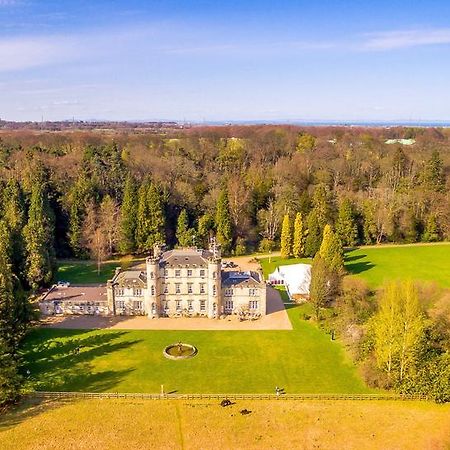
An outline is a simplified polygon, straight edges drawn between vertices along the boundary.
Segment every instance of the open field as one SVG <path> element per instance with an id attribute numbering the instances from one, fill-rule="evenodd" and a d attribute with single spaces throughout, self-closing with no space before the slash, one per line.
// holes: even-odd
<path id="1" fill-rule="evenodd" d="M 371 392 L 363 383 L 343 347 L 314 325 L 301 319 L 304 307 L 292 307 L 288 311 L 293 326 L 293 330 L 259 331 L 222 331 L 100 330 L 34 329 L 25 341 L 24 350 L 25 369 L 29 369 L 37 390 L 70 391 L 159 392 L 162 383 L 166 392 L 175 391 L 181 393 L 273 393 L 275 386 L 283 387 L 288 393 L 358 393 Z M 193 359 L 181 361 L 166 360 L 163 355 L 163 347 L 179 341 L 190 343 L 198 347 L 199 353 Z M 74 351 L 78 346 L 82 347 L 78 354 Z"/>
<path id="2" fill-rule="evenodd" d="M 441 244 L 369 247 L 363 247 L 346 253 L 346 269 L 351 273 L 366 280 L 372 288 L 382 285 L 384 281 L 399 279 L 410 279 L 420 281 L 434 281 L 444 288 L 450 288 L 450 243 Z"/>
<path id="3" fill-rule="evenodd" d="M 231 406 L 224 408 L 220 407 L 218 401 L 200 400 L 107 400 L 51 401 L 41 404 L 29 400 L 0 418 L 0 448 L 5 450 L 28 449 L 138 449 L 279 449 L 284 448 L 307 449 L 445 449 L 450 447 L 450 405 L 439 405 L 423 402 L 363 401 L 311 401 L 303 402 L 287 400 L 271 401 L 254 401 L 240 400 Z M 252 412 L 247 415 L 239 414 L 243 408 Z"/>
<path id="4" fill-rule="evenodd" d="M 385 280 L 410 279 L 420 281 L 434 281 L 444 288 L 450 288 L 450 243 L 440 243 L 438 244 L 394 245 L 361 247 L 353 250 L 347 251 L 345 256 L 345 267 L 350 274 L 366 280 L 371 288 L 375 288 L 381 286 Z M 310 259 L 293 259 L 283 260 L 280 256 L 271 257 L 271 263 L 267 257 L 260 260 L 266 278 L 277 266 L 303 262 L 311 263 Z"/>

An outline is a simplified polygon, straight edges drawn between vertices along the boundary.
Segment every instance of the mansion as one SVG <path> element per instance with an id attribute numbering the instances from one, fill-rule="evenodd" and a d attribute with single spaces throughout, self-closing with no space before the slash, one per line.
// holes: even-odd
<path id="1" fill-rule="evenodd" d="M 213 240 L 209 250 L 193 248 L 177 249 L 165 251 L 158 245 L 154 247 L 153 255 L 146 258 L 145 268 L 135 267 L 125 270 L 117 268 L 113 278 L 107 282 L 106 288 L 78 287 L 56 287 L 40 300 L 41 311 L 45 314 L 83 314 L 123 316 L 134 315 L 144 315 L 150 318 L 167 317 L 200 317 L 217 318 L 232 314 L 254 319 L 266 315 L 266 285 L 261 274 L 252 271 L 246 272 L 230 270 L 223 270 L 220 250 Z M 70 289 L 79 290 L 78 294 Z"/>

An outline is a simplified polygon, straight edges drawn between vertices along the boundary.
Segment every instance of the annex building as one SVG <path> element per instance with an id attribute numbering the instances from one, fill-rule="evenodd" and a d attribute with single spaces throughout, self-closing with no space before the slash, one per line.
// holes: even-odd
<path id="1" fill-rule="evenodd" d="M 70 293 L 71 286 L 67 288 L 56 286 L 40 300 L 41 311 L 45 314 L 137 315 L 145 315 L 151 318 L 180 316 L 218 318 L 225 315 L 235 314 L 247 318 L 255 319 L 266 314 L 266 285 L 260 273 L 251 271 L 244 272 L 232 270 L 223 270 L 220 249 L 213 240 L 209 249 L 185 248 L 165 251 L 159 246 L 155 246 L 152 256 L 146 258 L 145 268 L 132 268 L 128 270 L 117 269 L 113 278 L 107 282 L 106 287 L 100 288 L 85 295 L 89 288 L 72 287 L 80 292 Z"/>

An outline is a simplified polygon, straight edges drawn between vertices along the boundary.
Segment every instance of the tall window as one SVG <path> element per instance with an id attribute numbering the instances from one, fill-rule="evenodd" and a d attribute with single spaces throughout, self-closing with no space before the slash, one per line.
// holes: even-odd
<path id="1" fill-rule="evenodd" d="M 133 295 L 136 296 L 142 296 L 142 289 L 140 288 L 134 288 L 133 291 Z"/>
<path id="2" fill-rule="evenodd" d="M 205 276 L 205 271 L 206 270 L 202 269 L 200 271 L 200 276 L 203 277 Z"/>
<path id="3" fill-rule="evenodd" d="M 206 309 L 206 302 L 205 300 L 201 300 L 200 303 L 200 311 L 205 311 Z"/>
<path id="4" fill-rule="evenodd" d="M 228 300 L 226 301 L 225 302 L 225 310 L 230 311 L 232 311 L 234 305 L 232 300 Z"/>
<path id="5" fill-rule="evenodd" d="M 116 303 L 116 307 L 119 308 L 123 309 L 124 307 L 125 309 L 125 301 L 121 300 L 122 301 L 117 301 Z"/>
<path id="6" fill-rule="evenodd" d="M 180 277 L 181 275 L 181 271 L 180 269 L 176 269 L 175 272 L 175 277 Z"/>
<path id="7" fill-rule="evenodd" d="M 191 311 L 193 310 L 193 302 L 192 300 L 188 300 L 188 310 Z"/>
<path id="8" fill-rule="evenodd" d="M 250 288 L 249 291 L 249 295 L 252 296 L 256 296 L 258 294 L 258 290 L 254 288 Z"/>
<path id="9" fill-rule="evenodd" d="M 143 302 L 141 301 L 134 301 L 133 304 L 133 308 L 136 310 L 142 310 L 143 308 Z"/>
<path id="10" fill-rule="evenodd" d="M 155 286 L 152 285 L 151 288 L 151 295 L 155 295 Z"/>
<path id="11" fill-rule="evenodd" d="M 200 293 L 203 294 L 205 293 L 205 285 L 206 284 L 202 283 L 200 285 Z"/>
<path id="12" fill-rule="evenodd" d="M 258 309 L 258 301 L 250 301 L 249 304 L 249 308 L 253 310 Z"/>
<path id="13" fill-rule="evenodd" d="M 187 276 L 190 277 L 191 277 L 193 273 L 192 269 L 188 269 L 187 272 Z"/>
<path id="14" fill-rule="evenodd" d="M 181 300 L 176 300 L 176 309 L 177 311 L 181 311 L 182 307 Z"/>
<path id="15" fill-rule="evenodd" d="M 168 269 L 164 269 L 164 276 L 167 277 L 168 277 L 169 273 Z"/>
<path id="16" fill-rule="evenodd" d="M 164 287 L 164 294 L 168 294 L 169 293 L 168 284 L 165 284 Z"/>
<path id="17" fill-rule="evenodd" d="M 181 287 L 180 289 L 181 284 L 180 283 L 176 283 L 175 286 L 176 289 L 175 290 L 176 293 L 179 294 L 181 293 Z"/>
<path id="18" fill-rule="evenodd" d="M 122 288 L 116 288 L 116 296 L 123 296 L 124 294 L 124 289 Z"/>
<path id="19" fill-rule="evenodd" d="M 193 292 L 193 285 L 192 283 L 188 283 L 187 288 L 188 286 L 188 294 L 192 294 Z"/>
<path id="20" fill-rule="evenodd" d="M 214 284 L 213 289 L 213 296 L 216 296 L 216 287 Z"/>

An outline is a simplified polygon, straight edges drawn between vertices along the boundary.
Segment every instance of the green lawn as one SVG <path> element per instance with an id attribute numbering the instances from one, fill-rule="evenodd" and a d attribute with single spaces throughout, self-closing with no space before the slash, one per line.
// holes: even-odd
<path id="1" fill-rule="evenodd" d="M 112 278 L 116 267 L 127 268 L 130 264 L 143 261 L 141 259 L 124 258 L 120 260 L 106 262 L 101 265 L 100 273 L 98 273 L 97 263 L 90 261 L 66 261 L 62 260 L 58 262 L 58 268 L 56 276 L 57 281 L 68 281 L 73 284 L 105 283 L 107 280 Z"/>
<path id="2" fill-rule="evenodd" d="M 450 244 L 434 244 L 428 245 L 394 246 L 361 248 L 347 252 L 345 267 L 350 273 L 366 280 L 371 287 L 375 288 L 382 285 L 384 281 L 399 279 L 410 279 L 420 281 L 434 281 L 444 288 L 450 288 Z"/>
<path id="3" fill-rule="evenodd" d="M 370 392 L 358 375 L 355 368 L 342 346 L 313 324 L 302 320 L 304 310 L 300 307 L 289 308 L 289 313 L 294 329 L 290 331 L 149 331 L 36 329 L 29 334 L 24 346 L 25 370 L 29 369 L 36 388 L 41 390 L 70 391 L 159 392 L 162 383 L 167 392 L 174 391 L 182 393 L 217 393 L 274 392 L 275 386 L 284 387 L 288 393 L 359 393 Z M 199 352 L 193 359 L 177 361 L 167 360 L 162 353 L 165 345 L 180 341 L 196 345 Z M 73 353 L 76 346 L 82 346 L 79 354 Z"/>
<path id="4" fill-rule="evenodd" d="M 450 288 L 450 243 L 419 245 L 408 245 L 369 247 L 362 247 L 346 252 L 345 259 L 345 268 L 351 274 L 366 280 L 371 288 L 375 288 L 381 286 L 384 281 L 400 279 L 409 279 L 421 281 L 434 281 L 444 288 Z M 270 264 L 268 258 L 261 259 L 260 261 L 265 277 L 281 265 L 294 264 L 302 262 L 311 263 L 311 259 L 283 259 L 279 257 L 272 257 Z"/>

